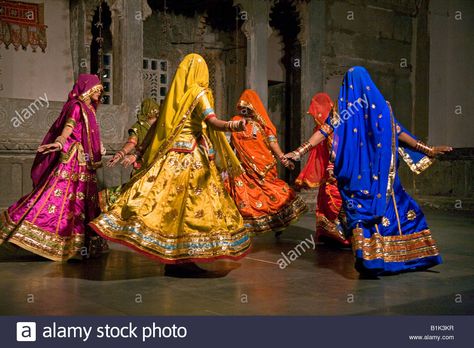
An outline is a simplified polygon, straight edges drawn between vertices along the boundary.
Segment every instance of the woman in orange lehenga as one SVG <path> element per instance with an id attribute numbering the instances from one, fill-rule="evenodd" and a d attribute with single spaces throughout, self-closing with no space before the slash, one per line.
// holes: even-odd
<path id="1" fill-rule="evenodd" d="M 342 209 L 342 201 L 333 172 L 333 164 L 329 162 L 329 150 L 331 146 L 332 135 L 324 141 L 320 143 L 310 151 L 307 164 L 302 170 L 295 183 L 298 188 L 314 188 L 319 187 L 316 211 L 316 239 L 319 241 L 327 240 L 336 242 L 345 246 L 350 246 L 350 242 L 346 237 L 344 232 L 345 220 L 344 212 Z M 326 93 L 318 93 L 313 96 L 308 112 L 314 119 L 316 123 L 315 132 L 325 123 L 334 104 Z"/>
<path id="2" fill-rule="evenodd" d="M 277 142 L 276 129 L 269 117 L 257 93 L 252 90 L 245 90 L 239 99 L 237 106 L 240 114 L 233 117 L 233 121 L 247 120 L 246 128 L 243 132 L 232 133 L 231 138 L 232 144 L 246 172 L 239 176 L 228 180 L 226 186 L 229 192 L 234 199 L 240 212 L 244 219 L 244 225 L 249 232 L 262 233 L 272 230 L 277 231 L 282 230 L 295 220 L 307 210 L 305 203 L 284 181 L 279 179 L 277 175 L 277 162 L 274 154 L 278 157 L 283 165 L 293 170 L 294 166 L 291 161 L 285 159 Z"/>

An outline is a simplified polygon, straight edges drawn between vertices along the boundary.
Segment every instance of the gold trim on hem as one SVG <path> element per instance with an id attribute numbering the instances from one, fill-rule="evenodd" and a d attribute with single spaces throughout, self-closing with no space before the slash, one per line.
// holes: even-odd
<path id="1" fill-rule="evenodd" d="M 300 216 L 308 211 L 308 208 L 300 196 L 296 196 L 295 199 L 284 207 L 278 212 L 274 214 L 254 218 L 248 217 L 244 217 L 244 226 L 248 232 L 256 234 L 261 234 L 266 232 L 282 230 L 298 220 Z"/>
<path id="2" fill-rule="evenodd" d="M 383 236 L 376 232 L 369 238 L 364 237 L 362 228 L 355 228 L 353 231 L 353 248 L 354 252 L 358 250 L 362 251 L 364 260 L 368 260 L 381 259 L 385 262 L 405 262 L 420 258 L 440 255 L 435 242 L 432 237 L 429 229 L 411 234 L 387 236 Z"/>
<path id="3" fill-rule="evenodd" d="M 323 229 L 327 236 L 331 236 L 338 241 L 347 242 L 348 240 L 345 236 L 342 231 L 340 231 L 337 227 L 339 224 L 342 228 L 342 225 L 339 219 L 335 220 L 336 222 L 331 221 L 325 216 L 320 213 L 317 212 L 316 215 L 316 234 L 318 234 L 318 229 Z"/>
<path id="4" fill-rule="evenodd" d="M 157 230 L 152 229 L 145 224 L 140 217 L 134 216 L 124 221 L 112 211 L 102 214 L 91 222 L 95 230 L 100 232 L 101 235 L 115 242 L 125 244 L 140 252 L 142 252 L 151 256 L 171 261 L 190 259 L 209 259 L 221 257 L 230 257 L 235 258 L 245 254 L 250 247 L 251 242 L 247 232 L 243 226 L 233 231 L 215 230 L 208 233 L 204 233 L 196 231 L 197 233 L 181 235 L 175 238 L 166 235 Z"/>
<path id="5" fill-rule="evenodd" d="M 11 220 L 6 210 L 0 217 L 0 244 L 7 242 L 14 244 L 26 250 L 51 260 L 56 261 L 66 261 L 71 258 L 80 256 L 81 250 L 84 246 L 86 237 L 82 234 L 77 234 L 67 237 L 63 237 L 53 233 L 44 230 L 28 221 L 24 221 L 17 225 Z M 15 232 L 9 236 L 12 230 Z"/>

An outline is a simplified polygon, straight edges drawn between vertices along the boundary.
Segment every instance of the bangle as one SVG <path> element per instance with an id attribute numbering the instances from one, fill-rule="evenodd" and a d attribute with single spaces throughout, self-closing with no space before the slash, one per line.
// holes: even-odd
<path id="1" fill-rule="evenodd" d="M 62 145 L 64 145 L 67 139 L 63 136 L 62 135 L 58 136 L 55 140 L 55 142 L 57 142 L 61 144 Z"/>
<path id="2" fill-rule="evenodd" d="M 433 148 L 427 145 L 420 141 L 417 141 L 415 148 L 416 150 L 425 154 L 430 157 L 434 157 L 434 152 Z"/>
<path id="3" fill-rule="evenodd" d="M 224 127 L 224 131 L 228 132 L 229 130 L 230 132 L 230 122 L 232 121 L 227 121 L 226 123 L 225 121 Z"/>
<path id="4" fill-rule="evenodd" d="M 120 150 L 115 154 L 117 155 L 122 159 L 124 158 L 126 154 L 124 150 L 122 150 L 124 149 Z"/>
<path id="5" fill-rule="evenodd" d="M 307 153 L 312 147 L 313 149 L 313 145 L 307 141 L 302 144 L 302 145 L 292 152 L 294 155 L 294 159 L 297 161 L 299 161 L 303 155 Z"/>
<path id="6" fill-rule="evenodd" d="M 58 143 L 60 146 L 60 150 L 62 150 L 67 139 L 67 138 L 61 135 L 59 136 L 55 139 L 55 143 Z"/>
<path id="7" fill-rule="evenodd" d="M 307 141 L 306 140 L 300 147 L 293 152 L 296 152 L 299 156 L 300 158 L 309 151 L 310 151 L 313 146 L 312 144 Z"/>
<path id="8" fill-rule="evenodd" d="M 236 132 L 240 131 L 240 128 L 243 123 L 243 121 L 241 120 L 237 121 L 228 121 L 226 125 L 229 128 L 226 128 L 232 132 Z"/>

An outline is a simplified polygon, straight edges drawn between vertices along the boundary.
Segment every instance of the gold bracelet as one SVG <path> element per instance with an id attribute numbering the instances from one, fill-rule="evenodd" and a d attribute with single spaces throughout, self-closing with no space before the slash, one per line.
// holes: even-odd
<path id="1" fill-rule="evenodd" d="M 299 155 L 299 157 L 303 156 L 305 154 L 310 151 L 313 146 L 312 145 L 312 144 L 307 141 L 306 141 L 296 150 L 295 150 Z"/>
<path id="2" fill-rule="evenodd" d="M 416 150 L 425 154 L 430 157 L 434 157 L 434 153 L 433 148 L 427 145 L 420 141 L 417 141 L 415 148 Z"/>

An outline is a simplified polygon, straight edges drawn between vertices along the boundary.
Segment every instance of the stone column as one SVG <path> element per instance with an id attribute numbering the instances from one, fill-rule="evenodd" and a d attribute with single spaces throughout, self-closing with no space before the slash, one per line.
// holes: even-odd
<path id="1" fill-rule="evenodd" d="M 119 28 L 113 28 L 114 33 L 119 34 L 121 39 L 118 49 L 120 53 L 116 54 L 114 49 L 114 56 L 119 59 L 121 87 L 121 104 L 126 106 L 129 122 L 131 125 L 135 120 L 134 110 L 141 102 L 143 95 L 143 80 L 142 75 L 143 53 L 143 22 L 149 11 L 148 5 L 143 0 L 117 0 L 111 8 L 113 15 L 118 21 Z"/>
<path id="2" fill-rule="evenodd" d="M 323 0 L 314 0 L 307 3 L 305 2 L 299 3 L 298 8 L 302 22 L 299 38 L 301 45 L 301 109 L 304 115 L 309 107 L 312 96 L 317 92 L 323 92 L 324 85 L 323 66 L 322 56 L 325 43 L 325 5 Z M 301 141 L 308 139 L 312 134 L 314 126 L 313 118 L 302 115 L 301 130 Z"/>
<path id="3" fill-rule="evenodd" d="M 239 15 L 246 20 L 242 29 L 247 38 L 247 60 L 246 83 L 246 87 L 256 90 L 266 108 L 268 104 L 268 88 L 267 65 L 267 51 L 269 31 L 269 20 L 270 2 L 266 0 L 261 1 L 247 0 L 238 0 L 236 5 L 241 5 L 242 11 Z"/>
<path id="4" fill-rule="evenodd" d="M 300 143 L 308 139 L 312 134 L 314 127 L 314 122 L 312 118 L 305 115 L 309 107 L 312 96 L 317 92 L 323 92 L 324 85 L 323 64 L 323 51 L 325 44 L 326 30 L 325 19 L 325 3 L 321 0 L 314 0 L 307 3 L 303 2 L 298 4 L 298 10 L 301 20 L 301 30 L 298 37 L 301 45 L 301 104 L 302 118 L 300 126 L 301 132 L 301 136 Z M 314 211 L 316 206 L 317 189 L 312 189 L 308 190 L 303 190 L 299 193 L 304 199 L 310 210 Z M 307 156 L 305 156 L 301 164 L 301 170 L 306 163 Z"/>

